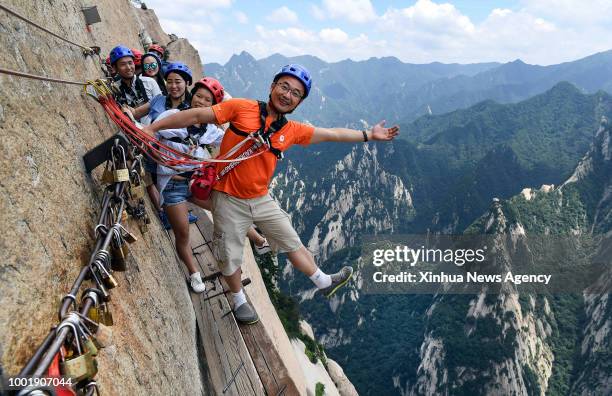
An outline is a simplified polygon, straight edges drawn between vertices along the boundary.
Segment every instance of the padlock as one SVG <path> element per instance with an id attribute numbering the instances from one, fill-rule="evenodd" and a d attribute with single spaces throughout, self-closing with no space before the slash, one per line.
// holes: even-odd
<path id="1" fill-rule="evenodd" d="M 90 353 L 92 357 L 93 357 L 97 356 L 98 352 L 98 348 L 97 348 L 93 339 L 93 337 L 85 337 L 83 340 L 83 345 L 86 351 Z"/>
<path id="2" fill-rule="evenodd" d="M 108 289 L 112 289 L 118 286 L 118 283 L 114 277 L 110 274 L 109 274 L 107 278 L 103 278 L 103 281 Z"/>
<path id="3" fill-rule="evenodd" d="M 98 352 L 98 348 L 96 345 L 96 341 L 91 331 L 84 322 L 85 320 L 90 321 L 87 317 L 82 315 L 76 311 L 69 314 L 70 319 L 77 325 L 78 324 L 77 328 L 81 330 L 82 343 L 85 352 L 89 352 L 93 357 L 97 356 Z"/>
<path id="4" fill-rule="evenodd" d="M 127 210 L 124 209 L 121 214 L 121 222 L 125 223 L 126 221 L 127 223 L 128 218 L 128 214 Z"/>
<path id="5" fill-rule="evenodd" d="M 96 284 L 97 289 L 101 292 L 101 296 L 104 301 L 109 301 L 111 297 L 106 288 L 100 276 L 98 276 L 98 275 L 94 269 L 96 267 L 93 263 L 91 266 L 90 264 L 90 273 L 92 278 Z"/>
<path id="6" fill-rule="evenodd" d="M 102 282 L 106 288 L 111 289 L 112 289 L 118 286 L 118 284 L 116 280 L 112 275 L 106 268 L 104 264 L 99 260 L 95 260 L 93 264 L 93 265 L 97 267 L 100 272 L 100 274 L 102 278 Z M 104 253 L 108 254 L 108 252 Z"/>
<path id="7" fill-rule="evenodd" d="M 60 331 L 63 327 L 69 327 L 72 329 L 77 348 L 76 355 L 74 355 L 68 359 L 64 356 L 62 356 L 62 362 L 60 362 L 60 369 L 63 376 L 72 378 L 75 382 L 79 382 L 85 379 L 94 377 L 97 372 L 97 365 L 95 360 L 89 351 L 84 353 L 81 347 L 79 335 L 75 325 L 68 320 L 65 320 L 57 327 L 56 331 Z"/>
<path id="8" fill-rule="evenodd" d="M 65 347 L 62 345 L 49 366 L 47 373 L 47 378 L 61 378 L 60 367 L 60 357 L 65 356 Z M 76 394 L 69 385 L 61 385 L 59 382 L 58 385 L 53 387 L 56 396 L 76 396 Z M 32 393 L 27 394 L 32 396 Z"/>
<path id="9" fill-rule="evenodd" d="M 137 241 L 137 237 L 127 229 L 123 226 L 121 226 L 121 230 L 123 231 L 122 236 L 125 241 L 130 244 L 131 244 Z"/>
<path id="10" fill-rule="evenodd" d="M 130 188 L 130 194 L 131 198 L 136 200 L 144 197 L 145 191 L 144 186 L 141 184 L 132 184 Z"/>
<path id="11" fill-rule="evenodd" d="M 105 168 L 102 175 L 101 182 L 104 184 L 110 184 L 114 182 L 113 171 L 109 168 L 110 162 L 111 161 L 107 161 Z"/>
<path id="12" fill-rule="evenodd" d="M 124 244 L 118 247 L 114 246 L 112 250 L 112 254 L 111 267 L 113 271 L 117 271 L 122 272 L 126 270 L 126 257 L 124 249 L 128 245 Z"/>
<path id="13" fill-rule="evenodd" d="M 132 173 L 134 180 L 134 181 L 130 183 L 130 197 L 135 200 L 139 200 L 140 198 L 144 198 L 145 191 L 140 174 L 135 170 L 133 170 Z"/>
<path id="14" fill-rule="evenodd" d="M 90 307 L 87 313 L 87 316 L 92 320 L 95 322 L 99 323 L 100 322 L 99 307 Z"/>
<path id="15" fill-rule="evenodd" d="M 103 316 L 102 314 L 103 320 L 103 324 L 107 326 L 111 326 L 115 324 L 114 323 L 112 312 L 109 307 L 108 304 L 104 303 L 103 305 L 102 303 L 102 308 Z"/>
<path id="16" fill-rule="evenodd" d="M 119 145 L 114 148 L 112 152 L 112 156 L 113 162 L 115 166 L 114 167 L 113 174 L 114 182 L 125 182 L 129 181 L 129 171 L 127 168 L 127 163 L 123 146 Z M 115 149 L 119 150 L 121 154 L 120 163 L 116 162 L 115 157 Z"/>

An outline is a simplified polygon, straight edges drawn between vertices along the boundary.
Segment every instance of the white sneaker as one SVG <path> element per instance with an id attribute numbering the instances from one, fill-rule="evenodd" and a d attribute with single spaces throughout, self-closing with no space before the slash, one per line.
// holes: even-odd
<path id="1" fill-rule="evenodd" d="M 268 243 L 267 239 L 264 239 L 263 245 L 259 246 L 255 243 L 254 244 L 255 250 L 258 256 L 259 255 L 263 255 L 271 251 L 271 248 L 269 244 Z"/>
<path id="2" fill-rule="evenodd" d="M 197 272 L 190 275 L 190 285 L 192 289 L 195 293 L 201 293 L 205 291 L 206 290 L 206 286 L 201 277 L 200 272 Z"/>

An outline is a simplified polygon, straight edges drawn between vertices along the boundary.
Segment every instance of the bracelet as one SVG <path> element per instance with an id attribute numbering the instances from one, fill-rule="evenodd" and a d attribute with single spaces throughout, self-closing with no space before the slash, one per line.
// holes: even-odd
<path id="1" fill-rule="evenodd" d="M 364 142 L 368 142 L 368 138 L 366 130 L 362 130 L 364 141 Z"/>

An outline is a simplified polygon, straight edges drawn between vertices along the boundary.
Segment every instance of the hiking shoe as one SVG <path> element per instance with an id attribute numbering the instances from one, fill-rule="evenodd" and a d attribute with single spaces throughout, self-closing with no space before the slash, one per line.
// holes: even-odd
<path id="1" fill-rule="evenodd" d="M 257 255 L 263 255 L 271 251 L 271 248 L 267 240 L 268 239 L 264 239 L 264 243 L 260 246 L 258 246 L 255 242 L 254 245 L 255 251 Z"/>
<path id="2" fill-rule="evenodd" d="M 192 214 L 191 210 L 189 213 L 188 211 L 188 221 L 190 224 L 194 223 L 198 221 L 198 217 Z"/>
<path id="3" fill-rule="evenodd" d="M 163 210 L 160 210 L 158 214 L 163 226 L 166 230 L 170 230 L 172 228 L 167 216 Z"/>
<path id="4" fill-rule="evenodd" d="M 258 314 L 256 312 L 251 306 L 249 302 L 242 303 L 237 309 L 234 309 L 234 315 L 237 321 L 244 324 L 253 324 L 258 322 L 259 320 Z"/>
<path id="5" fill-rule="evenodd" d="M 201 277 L 200 272 L 197 272 L 190 275 L 190 285 L 192 289 L 195 293 L 201 293 L 205 291 L 206 289 L 205 283 L 203 281 Z"/>
<path id="6" fill-rule="evenodd" d="M 353 268 L 349 266 L 345 266 L 339 272 L 330 275 L 332 282 L 330 286 L 326 288 L 320 289 L 319 292 L 323 294 L 326 298 L 330 298 L 338 289 L 346 284 L 353 274 Z"/>

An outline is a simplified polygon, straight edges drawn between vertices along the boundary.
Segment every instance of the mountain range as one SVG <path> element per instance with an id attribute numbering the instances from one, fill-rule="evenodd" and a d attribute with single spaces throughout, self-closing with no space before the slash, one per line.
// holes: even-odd
<path id="1" fill-rule="evenodd" d="M 327 63 L 313 56 L 286 57 L 277 54 L 258 60 L 245 51 L 231 57 L 225 65 L 214 63 L 204 65 L 205 74 L 218 78 L 233 96 L 266 99 L 272 77 L 283 65 L 290 63 L 301 63 L 311 71 L 314 83 L 312 93 L 295 113 L 298 118 L 326 126 L 361 126 L 364 122 L 371 124 L 383 119 L 393 122 L 406 123 L 426 114 L 441 114 L 461 108 L 466 108 L 484 100 L 491 99 L 501 103 L 514 103 L 546 91 L 559 82 L 568 81 L 585 93 L 594 93 L 599 90 L 612 91 L 612 51 L 602 52 L 576 61 L 548 66 L 529 65 L 519 60 L 507 63 L 447 64 L 438 63 L 422 64 L 405 63 L 393 57 L 373 58 L 363 61 L 346 60 L 333 63 Z"/>
<path id="2" fill-rule="evenodd" d="M 311 283 L 281 258 L 280 289 L 294 297 L 329 355 L 340 362 L 361 394 L 507 394 L 596 395 L 612 393 L 610 370 L 610 332 L 612 312 L 606 295 L 511 293 L 450 295 L 436 294 L 370 295 L 362 293 L 361 244 L 363 236 L 410 233 L 460 234 L 466 232 L 513 236 L 529 247 L 531 233 L 587 236 L 609 233 L 612 226 L 612 174 L 608 118 L 612 119 L 612 76 L 612 50 L 572 62 L 544 67 L 515 62 L 466 65 L 409 65 L 392 58 L 328 64 L 314 57 L 287 58 L 277 55 L 257 61 L 244 52 L 223 65 L 205 65 L 205 71 L 221 80 L 233 96 L 265 98 L 272 74 L 285 63 L 298 62 L 310 67 L 316 79 L 314 92 L 291 117 L 316 124 L 364 126 L 383 118 L 401 125 L 401 138 L 390 143 L 326 144 L 291 148 L 271 184 L 274 195 L 289 213 L 301 237 L 327 273 L 349 264 L 357 268 L 356 280 L 327 302 L 316 297 Z M 504 256 L 509 270 L 513 260 Z"/>

